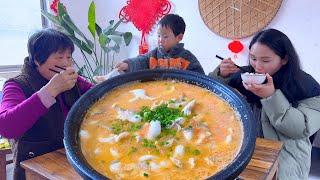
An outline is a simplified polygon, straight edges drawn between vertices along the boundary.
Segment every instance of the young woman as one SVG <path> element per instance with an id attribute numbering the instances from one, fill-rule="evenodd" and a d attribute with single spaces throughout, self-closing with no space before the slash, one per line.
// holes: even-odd
<path id="1" fill-rule="evenodd" d="M 250 54 L 249 66 L 244 67 L 248 72 L 261 73 L 266 74 L 267 80 L 264 84 L 247 84 L 242 82 L 241 73 L 230 59 L 224 59 L 216 70 L 208 75 L 220 78 L 236 89 L 246 97 L 252 108 L 259 127 L 257 132 L 258 136 L 283 142 L 284 146 L 280 154 L 279 169 L 279 179 L 308 179 L 311 161 L 311 145 L 309 137 L 320 129 L 320 86 L 311 76 L 303 71 L 300 67 L 299 58 L 289 38 L 283 33 L 274 29 L 267 29 L 254 36 L 249 46 Z"/>
<path id="2" fill-rule="evenodd" d="M 72 53 L 74 50 L 74 46 L 71 40 L 64 34 L 58 31 L 51 29 L 44 29 L 32 35 L 28 42 L 28 47 L 29 57 L 25 58 L 24 65 L 20 75 L 7 81 L 4 86 L 3 93 L 3 97 L 0 109 L 0 134 L 7 138 L 13 139 L 14 169 L 14 179 L 25 179 L 24 171 L 20 166 L 20 162 L 25 160 L 63 147 L 63 128 L 65 118 L 70 108 L 81 95 L 94 85 L 86 81 L 78 75 L 72 67 Z"/>

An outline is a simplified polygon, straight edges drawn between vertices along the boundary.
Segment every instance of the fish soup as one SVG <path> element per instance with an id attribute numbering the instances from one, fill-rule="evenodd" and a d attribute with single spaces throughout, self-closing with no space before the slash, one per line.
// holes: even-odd
<path id="1" fill-rule="evenodd" d="M 119 87 L 109 92 L 90 108 L 86 114 L 80 128 L 79 134 L 82 153 L 90 165 L 100 173 L 111 179 L 140 179 L 144 178 L 161 179 L 205 179 L 216 173 L 232 162 L 238 153 L 242 143 L 243 135 L 242 124 L 236 111 L 224 100 L 210 91 L 200 87 L 186 83 L 177 81 L 161 80 L 163 81 L 138 82 Z"/>

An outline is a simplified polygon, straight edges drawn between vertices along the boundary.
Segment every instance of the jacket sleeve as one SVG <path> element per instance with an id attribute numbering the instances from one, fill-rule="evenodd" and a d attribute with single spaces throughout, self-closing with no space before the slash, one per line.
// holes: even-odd
<path id="1" fill-rule="evenodd" d="M 78 83 L 81 94 L 83 94 L 93 87 L 94 87 L 94 84 L 91 83 L 84 78 L 80 76 L 79 76 L 77 80 L 77 84 Z"/>
<path id="2" fill-rule="evenodd" d="M 221 67 L 217 66 L 214 71 L 209 73 L 208 76 L 214 78 L 216 78 L 227 84 L 229 83 L 231 79 L 231 75 L 227 77 L 224 77 L 220 76 L 220 68 Z"/>
<path id="3" fill-rule="evenodd" d="M 0 112 L 0 134 L 7 138 L 17 138 L 19 137 L 34 125 L 34 124 L 41 116 L 45 114 L 48 110 L 42 102 L 38 94 L 38 92 L 33 94 L 30 98 L 26 98 L 22 90 L 19 85 L 13 82 L 9 82 L 5 84 L 3 91 L 3 98 L 1 103 Z"/>
<path id="4" fill-rule="evenodd" d="M 280 90 L 276 90 L 276 91 L 271 97 L 261 100 L 262 105 L 265 112 L 271 125 L 278 131 L 283 134 L 291 138 L 297 139 L 311 136 L 313 134 L 320 129 L 320 96 L 310 98 L 300 101 L 297 108 L 292 107 L 291 105 L 284 95 Z"/>
<path id="5" fill-rule="evenodd" d="M 205 73 L 200 63 L 197 59 L 190 51 L 186 50 L 186 52 L 184 56 L 185 56 L 184 58 L 188 60 L 189 60 L 190 63 L 187 69 L 187 70 L 202 73 L 200 74 L 205 74 Z"/>
<path id="6" fill-rule="evenodd" d="M 149 58 L 150 58 L 152 53 L 154 53 L 153 51 L 156 51 L 154 50 L 150 52 L 149 52 L 143 55 L 140 55 L 134 58 L 130 58 L 124 61 L 124 62 L 128 63 L 129 68 L 128 69 L 126 72 L 133 72 L 141 70 L 148 69 L 149 67 Z"/>

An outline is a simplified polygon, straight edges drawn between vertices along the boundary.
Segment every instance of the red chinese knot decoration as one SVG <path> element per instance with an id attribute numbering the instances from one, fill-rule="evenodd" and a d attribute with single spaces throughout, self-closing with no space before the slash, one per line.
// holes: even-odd
<path id="1" fill-rule="evenodd" d="M 235 53 L 235 58 L 237 58 L 237 55 L 236 54 L 242 51 L 244 47 L 242 43 L 241 42 L 237 40 L 234 40 L 228 44 L 228 48 L 231 52 Z"/>
<path id="2" fill-rule="evenodd" d="M 127 5 L 122 8 L 119 13 L 119 18 L 123 20 L 124 22 L 128 22 L 131 21 L 138 30 L 142 32 L 141 42 L 140 43 L 139 50 L 139 54 L 143 54 L 147 52 L 148 52 L 148 45 L 146 41 L 146 36 L 151 30 L 155 23 L 163 16 L 169 13 L 171 9 L 171 5 L 169 1 L 170 0 L 128 0 Z"/>
<path id="3" fill-rule="evenodd" d="M 53 0 L 53 1 L 50 6 L 50 8 L 55 14 L 56 16 L 58 12 L 58 6 L 59 0 Z"/>

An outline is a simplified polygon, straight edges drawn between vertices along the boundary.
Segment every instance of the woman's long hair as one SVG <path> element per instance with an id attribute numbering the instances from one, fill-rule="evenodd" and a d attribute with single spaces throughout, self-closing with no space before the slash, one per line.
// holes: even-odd
<path id="1" fill-rule="evenodd" d="M 313 97 L 319 95 L 320 91 L 319 84 L 308 74 L 301 70 L 300 60 L 292 43 L 286 35 L 280 31 L 275 29 L 268 29 L 263 31 L 262 31 L 255 35 L 249 45 L 249 50 L 256 43 L 260 43 L 268 47 L 276 54 L 282 59 L 287 60 L 287 63 L 281 67 L 281 69 L 272 76 L 274 81 L 275 88 L 281 90 L 284 94 L 290 103 L 295 107 L 298 105 L 298 101 L 309 97 Z"/>

